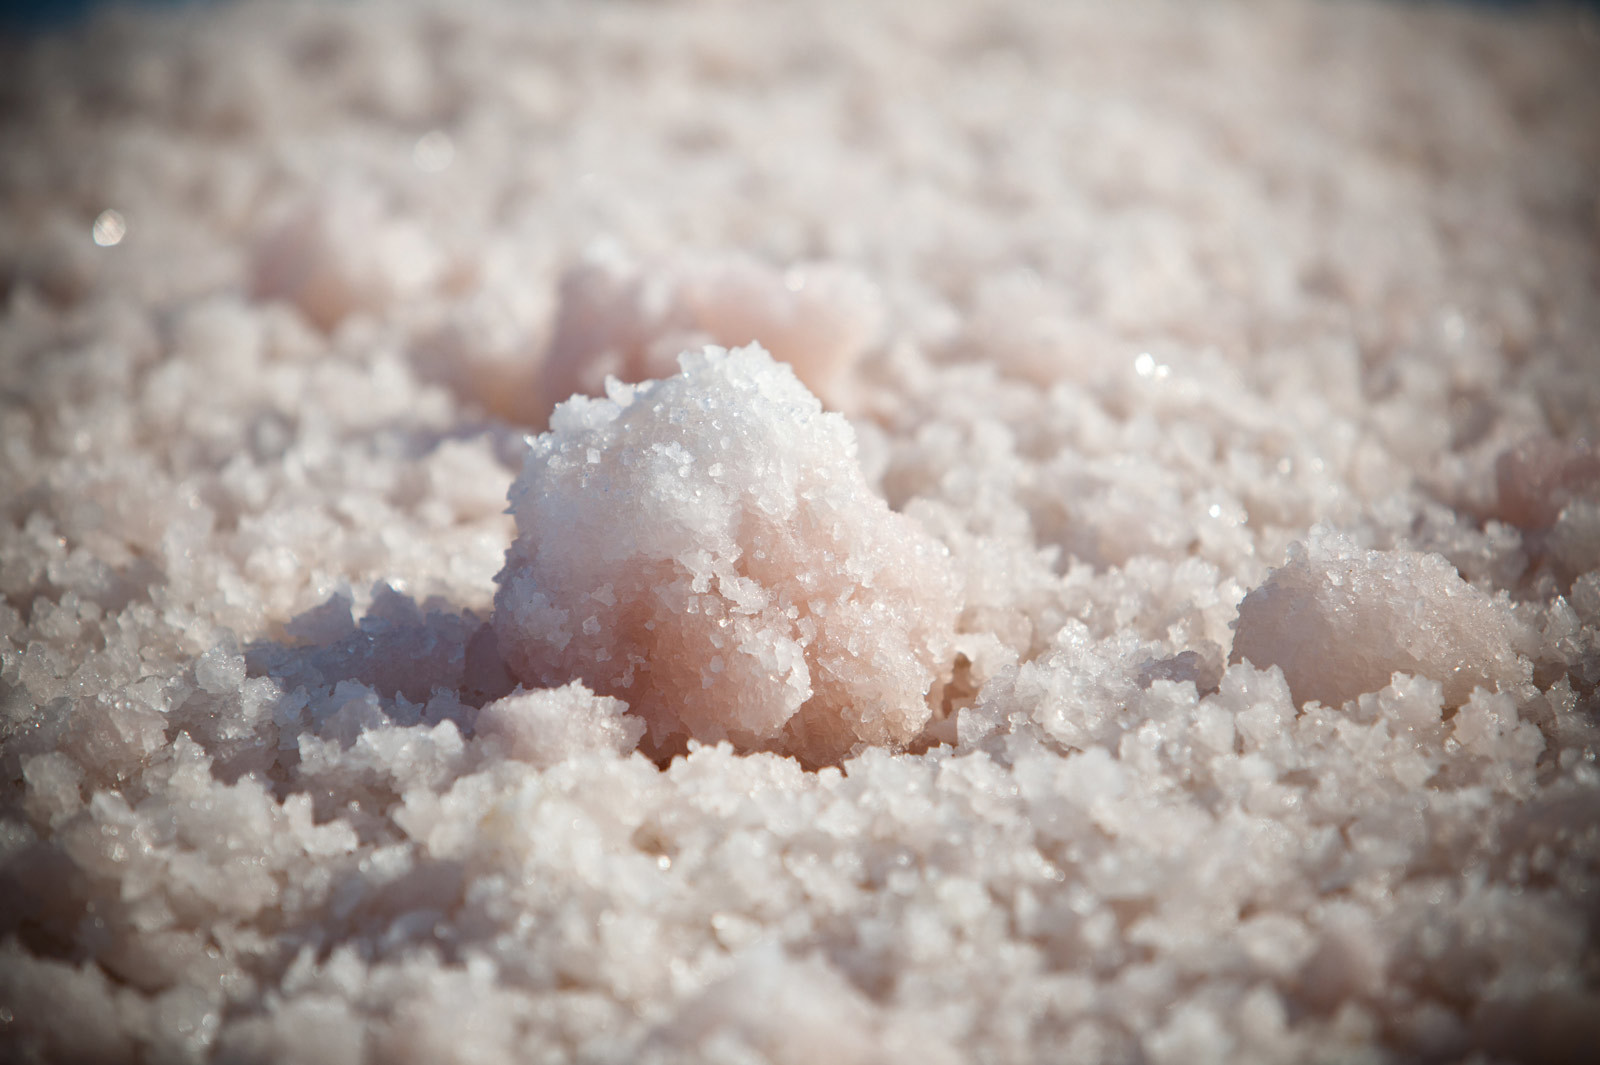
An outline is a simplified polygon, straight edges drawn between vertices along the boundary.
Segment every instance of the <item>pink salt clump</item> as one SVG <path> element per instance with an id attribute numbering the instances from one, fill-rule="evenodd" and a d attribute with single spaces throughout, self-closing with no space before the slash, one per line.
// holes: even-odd
<path id="1" fill-rule="evenodd" d="M 541 367 L 538 393 L 546 407 L 575 394 L 600 395 L 608 375 L 629 383 L 668 376 L 675 371 L 678 352 L 707 342 L 729 348 L 759 342 L 776 358 L 790 364 L 805 385 L 835 407 L 844 399 L 849 370 L 880 337 L 884 316 L 878 288 L 856 270 L 829 263 L 798 264 L 783 272 L 747 258 L 732 256 L 673 262 L 654 270 L 644 269 L 613 250 L 597 249 L 562 277 L 553 335 Z"/>
<path id="2" fill-rule="evenodd" d="M 1528 438 L 1500 455 L 1495 467 L 1498 497 L 1497 514 L 1502 520 L 1524 529 L 1546 529 L 1555 525 L 1564 507 L 1570 502 L 1581 499 L 1600 500 L 1600 451 L 1586 438 L 1564 443 L 1546 436 Z"/>
<path id="3" fill-rule="evenodd" d="M 781 273 L 748 259 L 728 258 L 699 264 L 683 273 L 679 296 L 698 326 L 721 345 L 729 347 L 759 342 L 778 360 L 789 363 L 808 388 L 835 403 L 841 398 L 846 375 L 865 351 L 876 341 L 883 326 L 883 310 L 876 286 L 861 273 L 836 264 L 820 263 L 799 264 Z"/>
<path id="4" fill-rule="evenodd" d="M 1526 636 L 1508 606 L 1466 583 L 1442 556 L 1399 550 L 1366 552 L 1335 536 L 1292 547 L 1287 565 L 1276 570 L 1241 602 L 1231 661 L 1247 660 L 1259 667 L 1280 666 L 1297 704 L 1313 700 L 1336 707 L 1364 693 L 1382 690 L 1397 672 L 1426 676 L 1442 684 L 1446 705 L 1459 708 L 1477 688 L 1505 690 L 1529 677 L 1529 664 L 1513 650 Z"/>
<path id="5" fill-rule="evenodd" d="M 327 332 L 353 313 L 378 311 L 393 301 L 417 296 L 434 282 L 444 266 L 439 255 L 419 227 L 389 214 L 373 189 L 343 186 L 330 189 L 296 206 L 257 242 L 252 255 L 253 290 L 258 297 L 282 299 L 296 306 L 307 319 Z"/>
<path id="6" fill-rule="evenodd" d="M 930 720 L 930 692 L 945 681 L 960 603 L 948 551 L 911 519 L 895 513 L 870 489 L 857 462 L 854 432 L 843 416 L 825 411 L 788 368 L 754 345 L 731 352 L 716 347 L 680 356 L 680 374 L 633 387 L 610 381 L 607 399 L 574 398 L 555 409 L 549 432 L 537 437 L 509 497 L 519 531 L 499 578 L 493 627 L 511 673 L 529 687 L 551 687 L 578 678 L 595 692 L 624 700 L 649 726 L 644 746 L 659 758 L 683 749 L 689 739 L 792 754 L 808 765 L 833 764 L 863 745 L 904 746 Z"/>

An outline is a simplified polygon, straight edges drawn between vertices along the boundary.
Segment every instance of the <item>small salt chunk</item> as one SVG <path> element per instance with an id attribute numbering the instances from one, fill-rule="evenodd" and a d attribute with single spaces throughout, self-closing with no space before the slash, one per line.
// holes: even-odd
<path id="1" fill-rule="evenodd" d="M 26 788 L 25 809 L 36 821 L 55 826 L 83 807 L 82 787 L 85 775 L 82 769 L 63 752 L 47 752 L 25 758 L 22 763 L 23 782 Z"/>
<path id="2" fill-rule="evenodd" d="M 244 657 L 231 633 L 226 640 L 201 655 L 195 666 L 196 681 L 203 690 L 213 695 L 218 695 L 238 691 L 245 680 L 246 668 Z"/>
<path id="3" fill-rule="evenodd" d="M 1525 440 L 1501 454 L 1495 466 L 1498 500 L 1497 513 L 1505 521 L 1525 529 L 1544 529 L 1554 525 L 1564 506 L 1574 499 L 1594 499 L 1600 495 L 1600 449 L 1585 438 L 1565 443 L 1541 436 Z"/>
<path id="4" fill-rule="evenodd" d="M 627 706 L 620 700 L 596 695 L 578 681 L 560 688 L 535 691 L 520 690 L 485 705 L 479 712 L 476 723 L 477 737 L 499 741 L 507 757 L 545 768 L 580 754 L 599 751 L 624 754 L 634 749 L 645 731 L 644 721 L 626 714 Z"/>
<path id="5" fill-rule="evenodd" d="M 1231 661 L 1248 660 L 1258 667 L 1281 666 L 1297 705 L 1314 700 L 1333 707 L 1388 685 L 1396 672 L 1427 676 L 1443 685 L 1446 706 L 1460 707 L 1477 687 L 1502 691 L 1528 678 L 1531 666 L 1512 649 L 1528 640 L 1506 601 L 1494 599 L 1465 582 L 1442 556 L 1405 551 L 1363 551 L 1342 538 L 1326 535 L 1315 538 L 1309 548 L 1296 546 L 1287 564 L 1276 570 L 1241 603 Z"/>
<path id="6" fill-rule="evenodd" d="M 1571 502 L 1563 508 L 1551 533 L 1551 551 L 1563 570 L 1574 577 L 1600 569 L 1600 502 L 1582 500 Z"/>

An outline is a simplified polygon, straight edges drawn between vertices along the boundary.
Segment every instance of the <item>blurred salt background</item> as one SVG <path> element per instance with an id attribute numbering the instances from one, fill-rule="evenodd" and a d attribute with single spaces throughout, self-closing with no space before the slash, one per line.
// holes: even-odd
<path id="1" fill-rule="evenodd" d="M 0 39 L 0 1060 L 23 1062 L 1584 1062 L 1600 1042 L 1600 704 L 1600 30 L 1591 7 L 1013 2 L 289 4 L 259 2 L 106 10 Z"/>

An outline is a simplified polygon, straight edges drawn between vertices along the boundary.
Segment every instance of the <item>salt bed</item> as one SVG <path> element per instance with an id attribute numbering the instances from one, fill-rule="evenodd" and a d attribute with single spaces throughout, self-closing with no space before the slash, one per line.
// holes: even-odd
<path id="1" fill-rule="evenodd" d="M 1592 11 L 1358 4 L 840 3 L 267 5 L 119 10 L 0 50 L 0 1060 L 23 1062 L 1130 1062 L 1580 1062 L 1600 1047 L 1600 371 L 1600 38 Z"/>

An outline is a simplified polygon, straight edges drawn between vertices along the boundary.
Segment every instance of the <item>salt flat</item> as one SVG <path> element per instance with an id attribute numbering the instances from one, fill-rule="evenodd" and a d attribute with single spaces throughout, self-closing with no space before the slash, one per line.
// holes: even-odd
<path id="1" fill-rule="evenodd" d="M 1600 1039 L 1600 702 L 1600 30 L 1592 13 L 1359 3 L 822 3 L 245 4 L 103 12 L 84 25 L 0 45 L 0 455 L 0 1060 L 23 1062 L 1579 1062 Z"/>

